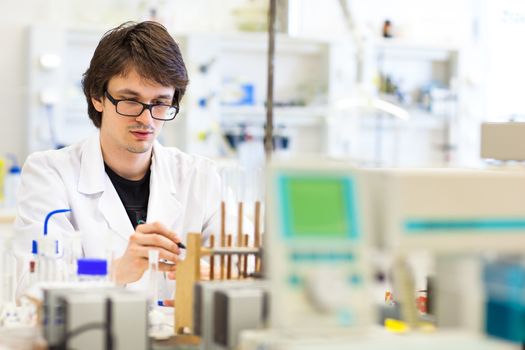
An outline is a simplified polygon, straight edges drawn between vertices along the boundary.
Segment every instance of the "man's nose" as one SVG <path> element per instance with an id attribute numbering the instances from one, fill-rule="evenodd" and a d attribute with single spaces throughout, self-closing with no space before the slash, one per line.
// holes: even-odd
<path id="1" fill-rule="evenodd" d="M 151 125 L 152 121 L 153 121 L 151 109 L 145 108 L 144 109 L 140 115 L 136 117 L 136 121 L 137 121 L 145 125 Z"/>

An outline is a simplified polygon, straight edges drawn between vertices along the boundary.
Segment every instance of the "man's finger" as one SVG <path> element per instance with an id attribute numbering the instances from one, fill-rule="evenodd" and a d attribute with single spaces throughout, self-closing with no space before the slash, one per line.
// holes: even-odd
<path id="1" fill-rule="evenodd" d="M 178 255 L 171 252 L 162 248 L 149 246 L 142 246 L 138 248 L 138 249 L 140 256 L 141 257 L 147 259 L 149 258 L 149 250 L 155 249 L 154 250 L 159 250 L 159 257 L 160 259 L 164 259 L 170 262 L 176 263 L 178 260 Z"/>
<path id="2" fill-rule="evenodd" d="M 175 264 L 168 264 L 160 262 L 159 265 L 159 270 L 164 272 L 168 272 L 168 276 L 169 278 L 169 274 L 173 273 L 174 276 L 177 268 L 177 265 Z"/>
<path id="3" fill-rule="evenodd" d="M 150 223 L 137 226 L 137 230 L 138 230 L 143 233 L 149 234 L 150 233 L 155 233 L 160 234 L 164 236 L 172 241 L 176 243 L 180 242 L 180 238 L 172 231 L 168 230 L 164 225 L 159 222 L 153 222 L 155 223 Z"/>
<path id="4" fill-rule="evenodd" d="M 144 246 L 148 246 L 162 248 L 175 254 L 180 254 L 180 248 L 178 248 L 177 244 L 171 240 L 162 235 L 153 233 L 151 234 L 141 234 L 135 235 L 135 242 L 140 245 Z"/>

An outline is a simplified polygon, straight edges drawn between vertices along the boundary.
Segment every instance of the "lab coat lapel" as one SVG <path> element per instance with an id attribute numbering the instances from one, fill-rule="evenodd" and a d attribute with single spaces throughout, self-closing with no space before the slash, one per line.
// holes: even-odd
<path id="1" fill-rule="evenodd" d="M 98 202 L 98 209 L 108 224 L 110 229 L 127 241 L 130 235 L 134 232 L 133 227 L 122 203 L 114 187 L 106 173 L 104 167 L 104 163 L 100 146 L 100 139 L 98 133 L 87 140 L 82 152 L 81 165 L 78 187 L 78 191 L 87 195 L 95 195 L 101 192 Z"/>
<path id="2" fill-rule="evenodd" d="M 106 175 L 106 187 L 100 198 L 98 206 L 100 211 L 104 217 L 108 224 L 110 229 L 118 235 L 125 239 L 127 241 L 134 230 L 130 220 L 127 214 L 120 198 L 109 178 Z"/>
<path id="3" fill-rule="evenodd" d="M 178 169 L 170 169 L 169 156 L 161 145 L 155 141 L 153 149 L 153 154 L 151 170 L 150 191 L 150 196 L 148 204 L 148 208 L 147 223 L 158 221 L 170 229 L 173 229 L 174 224 L 181 214 L 182 205 L 177 196 L 177 191 L 176 184 L 180 182 Z"/>

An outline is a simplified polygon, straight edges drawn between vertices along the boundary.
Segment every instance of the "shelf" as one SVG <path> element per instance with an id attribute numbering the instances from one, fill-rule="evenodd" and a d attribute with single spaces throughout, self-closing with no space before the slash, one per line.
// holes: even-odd
<path id="1" fill-rule="evenodd" d="M 460 51 L 458 47 L 454 45 L 439 44 L 426 42 L 416 42 L 400 39 L 381 39 L 376 42 L 376 47 L 387 49 L 400 49 L 409 50 L 432 51 L 438 51 L 455 52 Z"/>
<path id="2" fill-rule="evenodd" d="M 456 54 L 460 51 L 456 46 L 427 43 L 423 43 L 411 42 L 400 39 L 381 39 L 374 44 L 378 54 L 383 54 L 389 57 L 396 58 L 410 59 L 414 60 L 419 59 L 423 60 L 444 61 L 449 60 L 452 55 Z"/>
<path id="3" fill-rule="evenodd" d="M 382 118 L 381 125 L 382 128 L 396 128 L 400 127 L 424 130 L 438 130 L 443 128 L 444 124 L 444 119 L 439 116 L 433 115 L 421 109 L 414 108 L 412 109 L 407 109 L 410 114 L 410 119 L 405 121 L 386 116 Z M 359 124 L 367 129 L 377 128 L 378 123 L 378 119 L 373 117 L 372 115 L 365 116 L 363 115 Z"/>
<path id="4" fill-rule="evenodd" d="M 321 122 L 327 113 L 327 107 L 317 106 L 319 107 L 278 107 L 274 108 L 274 124 L 300 125 L 306 125 L 315 124 Z M 240 123 L 253 122 L 263 124 L 266 122 L 266 109 L 261 106 L 222 106 L 220 109 L 220 117 L 222 122 L 231 122 Z"/>

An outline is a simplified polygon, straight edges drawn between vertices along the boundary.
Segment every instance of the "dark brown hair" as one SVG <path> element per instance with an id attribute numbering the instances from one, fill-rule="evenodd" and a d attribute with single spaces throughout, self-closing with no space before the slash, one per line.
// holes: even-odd
<path id="1" fill-rule="evenodd" d="M 83 75 L 82 84 L 84 93 L 87 101 L 89 117 L 98 129 L 101 125 L 102 114 L 96 110 L 92 103 L 91 98 L 102 99 L 110 79 L 115 76 L 127 74 L 131 69 L 135 69 L 140 76 L 164 86 L 173 86 L 175 90 L 173 103 L 178 103 L 184 94 L 188 81 L 187 71 L 179 47 L 164 26 L 156 22 L 146 21 L 141 23 L 127 22 L 106 32 L 100 41 L 91 60 L 89 67 Z"/>

